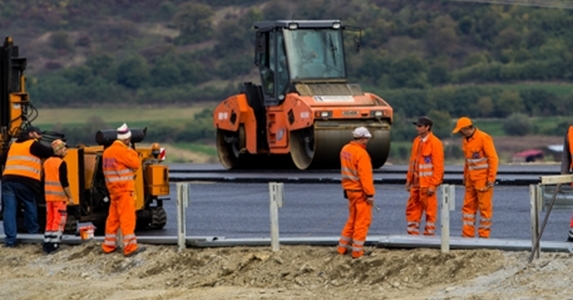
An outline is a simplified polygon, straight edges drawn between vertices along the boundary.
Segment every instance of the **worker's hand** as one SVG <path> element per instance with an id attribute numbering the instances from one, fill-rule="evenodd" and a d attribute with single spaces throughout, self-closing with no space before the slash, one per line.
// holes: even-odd
<path id="1" fill-rule="evenodd" d="M 69 197 L 67 201 L 67 205 L 71 205 L 75 203 L 74 202 L 73 198 Z"/>
<path id="2" fill-rule="evenodd" d="M 489 182 L 488 180 L 486 187 L 489 188 L 493 188 L 494 186 L 494 182 Z"/>
<path id="3" fill-rule="evenodd" d="M 411 188 L 411 184 L 410 183 L 406 183 L 405 185 L 405 189 L 406 191 L 410 191 Z"/>
<path id="4" fill-rule="evenodd" d="M 432 196 L 435 192 L 434 188 L 429 188 L 427 192 L 428 197 L 429 196 Z"/>
<path id="5" fill-rule="evenodd" d="M 368 204 L 372 205 L 374 202 L 374 197 L 367 197 L 367 198 L 366 200 Z"/>

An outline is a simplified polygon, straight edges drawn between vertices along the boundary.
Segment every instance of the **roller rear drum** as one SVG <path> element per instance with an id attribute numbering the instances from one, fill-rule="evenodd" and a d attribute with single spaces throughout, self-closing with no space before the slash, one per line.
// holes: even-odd
<path id="1" fill-rule="evenodd" d="M 367 146 L 367 150 L 371 156 L 373 168 L 377 169 L 383 166 L 388 156 L 390 144 L 390 124 L 383 122 L 373 122 L 365 124 L 359 123 L 344 123 L 318 122 L 312 127 L 291 132 L 290 139 L 290 151 L 292 159 L 297 168 L 302 170 L 310 168 L 327 169 L 336 169 L 340 167 L 339 153 L 343 146 L 353 139 L 351 132 L 355 128 L 361 126 L 366 126 L 373 136 Z"/>

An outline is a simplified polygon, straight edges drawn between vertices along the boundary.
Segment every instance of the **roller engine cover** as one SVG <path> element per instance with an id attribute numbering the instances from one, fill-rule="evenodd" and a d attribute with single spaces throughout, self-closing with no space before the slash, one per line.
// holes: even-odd
<path id="1" fill-rule="evenodd" d="M 96 133 L 95 139 L 97 144 L 106 147 L 110 146 L 117 138 L 117 131 L 114 129 L 109 129 L 105 130 L 101 130 Z M 143 141 L 146 135 L 147 127 L 142 129 L 138 128 L 134 128 L 130 129 L 132 134 L 131 139 L 131 143 L 138 143 Z"/>

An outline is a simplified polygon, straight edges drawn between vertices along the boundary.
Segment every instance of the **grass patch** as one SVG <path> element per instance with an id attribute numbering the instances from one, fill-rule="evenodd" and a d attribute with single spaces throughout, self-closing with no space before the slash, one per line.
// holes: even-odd
<path id="1" fill-rule="evenodd" d="M 148 126 L 149 122 L 154 121 L 168 120 L 175 121 L 186 121 L 205 108 L 212 108 L 217 105 L 214 103 L 202 103 L 202 104 L 184 107 L 178 106 L 146 107 L 137 107 L 117 108 L 107 107 L 85 108 L 44 108 L 38 109 L 39 113 L 38 119 L 34 120 L 34 125 L 50 128 L 57 124 L 66 125 L 81 125 L 85 124 L 91 120 L 98 118 L 106 124 L 113 126 L 126 122 L 132 127 L 143 127 Z"/>
<path id="2" fill-rule="evenodd" d="M 506 135 L 503 129 L 503 124 L 504 120 L 502 119 L 472 119 L 472 121 L 476 127 L 492 136 L 502 136 Z"/>
<path id="3" fill-rule="evenodd" d="M 215 157 L 217 156 L 217 150 L 215 146 L 202 143 L 174 143 L 173 146 L 177 148 L 193 152 L 200 153 Z"/>

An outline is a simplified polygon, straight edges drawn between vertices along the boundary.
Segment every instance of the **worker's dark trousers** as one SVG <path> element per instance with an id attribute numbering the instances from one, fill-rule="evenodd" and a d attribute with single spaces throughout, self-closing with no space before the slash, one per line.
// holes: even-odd
<path id="1" fill-rule="evenodd" d="M 17 219 L 18 201 L 22 202 L 24 209 L 24 218 L 27 231 L 32 234 L 35 234 L 39 232 L 39 227 L 37 219 L 36 195 L 35 191 L 24 184 L 16 182 L 2 182 L 3 223 L 5 236 L 5 246 L 13 246 L 16 244 L 17 226 Z"/>

